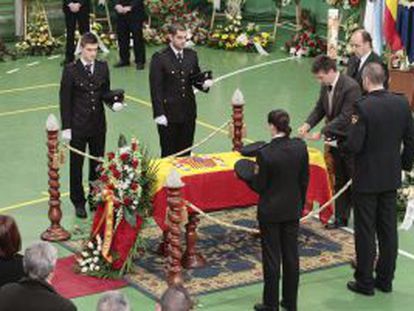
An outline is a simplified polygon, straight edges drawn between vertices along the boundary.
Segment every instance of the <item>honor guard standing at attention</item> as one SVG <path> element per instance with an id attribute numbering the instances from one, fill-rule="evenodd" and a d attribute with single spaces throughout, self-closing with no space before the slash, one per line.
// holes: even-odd
<path id="1" fill-rule="evenodd" d="M 196 105 L 196 101 L 193 86 L 204 92 L 208 92 L 210 88 L 213 84 L 211 72 L 201 72 L 199 67 L 197 53 L 191 49 L 185 48 L 187 32 L 183 26 L 179 25 L 172 25 L 169 34 L 170 43 L 168 47 L 154 54 L 151 62 L 150 75 L 150 84 L 152 104 L 154 120 L 157 125 L 160 138 L 161 152 L 161 156 L 165 157 L 183 150 L 193 145 L 197 112 Z M 190 155 L 191 152 L 187 152 L 183 156 Z"/>
<path id="2" fill-rule="evenodd" d="M 66 64 L 74 61 L 75 57 L 74 55 L 75 51 L 75 38 L 76 24 L 79 28 L 79 31 L 81 35 L 89 31 L 89 22 L 90 4 L 90 0 L 63 0 L 63 11 L 65 16 L 66 30 L 66 50 L 64 64 Z"/>
<path id="3" fill-rule="evenodd" d="M 357 102 L 350 129 L 346 141 L 338 146 L 344 151 L 352 153 L 355 157 L 355 169 L 352 176 L 353 184 L 354 214 L 355 244 L 357 261 L 354 281 L 348 283 L 348 289 L 354 292 L 366 295 L 374 295 L 374 287 L 383 292 L 391 293 L 398 250 L 397 217 L 397 190 L 401 185 L 401 170 L 411 171 L 414 157 L 414 131 L 412 115 L 406 97 L 388 92 L 383 86 L 385 75 L 382 65 L 370 62 L 364 69 L 362 73 L 363 85 L 368 94 Z M 372 276 L 377 247 L 376 236 L 378 241 L 379 256 L 375 266 L 376 277 Z"/>
<path id="4" fill-rule="evenodd" d="M 94 34 L 89 33 L 85 33 L 81 40 L 81 56 L 79 60 L 66 66 L 63 72 L 60 89 L 60 107 L 62 127 L 62 139 L 71 146 L 85 153 L 87 145 L 91 155 L 95 157 L 100 157 L 104 156 L 106 128 L 106 123 L 103 99 L 111 103 L 110 108 L 115 111 L 122 110 L 123 104 L 118 102 L 114 103 L 108 96 L 110 93 L 110 76 L 107 63 L 96 59 L 98 48 L 98 41 Z M 80 218 L 87 218 L 85 207 L 86 201 L 83 186 L 83 180 L 82 176 L 84 157 L 71 151 L 70 156 L 70 198 L 75 208 L 76 216 Z M 89 167 L 89 182 L 91 183 L 97 179 L 97 170 L 98 162 L 91 159 Z"/>
<path id="5" fill-rule="evenodd" d="M 119 51 L 120 60 L 114 67 L 124 67 L 130 65 L 130 40 L 132 35 L 134 55 L 135 59 L 136 69 L 140 70 L 144 69 L 146 59 L 145 52 L 145 45 L 143 35 L 143 23 L 145 19 L 144 0 L 115 0 L 115 10 L 117 13 L 117 32 Z"/>

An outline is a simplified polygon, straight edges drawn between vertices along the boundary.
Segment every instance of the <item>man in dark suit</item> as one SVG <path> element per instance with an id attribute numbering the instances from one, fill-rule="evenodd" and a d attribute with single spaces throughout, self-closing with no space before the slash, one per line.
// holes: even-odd
<path id="1" fill-rule="evenodd" d="M 213 83 L 210 74 L 201 72 L 198 62 L 197 53 L 191 49 L 185 48 L 187 32 L 183 26 L 179 25 L 172 25 L 169 36 L 170 42 L 169 46 L 153 55 L 151 63 L 150 74 L 150 84 L 152 104 L 154 120 L 157 125 L 160 138 L 161 152 L 161 156 L 165 157 L 185 149 L 193 145 L 197 113 L 195 95 L 193 90 L 193 86 L 204 92 L 208 92 Z M 190 155 L 189 151 L 182 156 Z"/>
<path id="2" fill-rule="evenodd" d="M 351 126 L 346 141 L 339 146 L 346 152 L 352 153 L 355 157 L 355 169 L 352 177 L 353 183 L 355 230 L 355 242 L 357 261 L 354 282 L 348 282 L 348 288 L 352 291 L 367 295 L 374 295 L 374 287 L 384 292 L 391 292 L 398 249 L 396 191 L 401 185 L 401 169 L 408 171 L 412 169 L 414 154 L 414 130 L 411 112 L 406 98 L 386 91 L 383 86 L 385 74 L 381 64 L 372 63 L 365 66 L 362 75 L 364 87 L 368 94 L 359 101 L 356 105 Z M 376 234 L 378 239 L 379 257 L 376 266 L 376 279 L 373 278 L 373 268 L 376 255 L 376 247 L 375 238 Z"/>
<path id="3" fill-rule="evenodd" d="M 279 310 L 279 289 L 280 267 L 282 263 L 283 286 L 281 306 L 290 311 L 297 310 L 297 297 L 299 280 L 298 229 L 302 210 L 305 202 L 309 176 L 308 152 L 305 143 L 301 140 L 288 138 L 291 132 L 289 116 L 284 110 L 277 110 L 269 112 L 268 123 L 272 137 L 272 141 L 258 151 L 257 160 L 258 171 L 253 181 L 254 187 L 259 194 L 258 213 L 258 219 L 261 236 L 264 282 L 263 303 L 255 306 L 255 311 L 272 311 Z"/>
<path id="4" fill-rule="evenodd" d="M 309 130 L 314 127 L 325 117 L 326 123 L 320 132 L 328 138 L 334 136 L 339 132 L 346 132 L 351 122 L 351 118 L 354 104 L 361 95 L 360 89 L 357 83 L 351 78 L 338 72 L 336 66 L 336 62 L 327 56 L 321 55 L 315 59 L 312 69 L 312 71 L 316 78 L 321 84 L 320 95 L 315 107 L 305 122 L 299 129 L 299 135 L 306 136 Z M 347 156 L 340 152 L 337 148 L 331 147 L 328 152 L 332 155 L 335 174 L 335 192 L 339 191 L 349 181 L 352 168 L 352 160 Z M 351 207 L 351 192 L 349 189 L 339 197 L 335 203 L 335 221 L 332 225 L 328 225 L 327 228 L 337 228 L 343 226 L 347 226 Z"/>
<path id="5" fill-rule="evenodd" d="M 346 74 L 356 80 L 360 86 L 362 91 L 364 92 L 362 83 L 362 79 L 361 74 L 365 66 L 370 63 L 377 63 L 382 65 L 385 72 L 385 78 L 384 85 L 387 90 L 388 86 L 388 71 L 387 67 L 383 62 L 380 56 L 376 54 L 373 50 L 372 43 L 372 39 L 371 35 L 367 31 L 363 29 L 359 29 L 354 32 L 351 37 L 351 46 L 353 50 L 354 54 L 349 60 L 347 69 Z"/>
<path id="6" fill-rule="evenodd" d="M 132 35 L 136 69 L 140 70 L 144 69 L 145 61 L 145 47 L 143 35 L 143 24 L 145 17 L 144 0 L 115 0 L 115 10 L 117 14 L 117 32 L 120 60 L 114 67 L 124 67 L 130 65 L 130 39 Z"/>
<path id="7" fill-rule="evenodd" d="M 81 35 L 89 31 L 89 22 L 90 4 L 90 0 L 63 0 L 63 11 L 65 15 L 66 31 L 66 50 L 64 64 L 66 64 L 74 61 L 75 57 L 74 55 L 75 51 L 75 38 L 76 24 L 79 28 L 79 31 Z"/>
<path id="8" fill-rule="evenodd" d="M 82 50 L 80 59 L 73 63 L 68 64 L 65 68 L 62 75 L 60 90 L 60 107 L 62 126 L 62 137 L 64 141 L 69 142 L 72 147 L 84 152 L 87 146 L 91 155 L 97 157 L 103 157 L 105 146 L 106 124 L 105 114 L 103 102 L 103 97 L 110 92 L 110 76 L 107 63 L 96 59 L 98 48 L 98 42 L 96 36 L 90 33 L 85 33 L 81 40 L 81 46 Z M 70 155 L 70 198 L 75 207 L 76 216 L 82 218 L 87 217 L 85 206 L 86 201 L 83 187 L 82 176 L 84 157 L 72 152 Z M 99 163 L 94 160 L 90 160 L 89 173 L 89 182 L 91 183 L 97 179 L 97 167 Z M 115 105 L 112 110 L 118 111 L 122 109 L 122 105 Z"/>
<path id="9" fill-rule="evenodd" d="M 27 276 L 16 283 L 10 283 L 0 288 L 0 311 L 21 311 L 25 310 L 40 311 L 77 311 L 76 307 L 70 300 L 63 297 L 56 292 L 52 286 L 51 283 L 57 259 L 57 249 L 47 242 L 37 242 L 27 248 L 23 257 L 24 267 Z"/>

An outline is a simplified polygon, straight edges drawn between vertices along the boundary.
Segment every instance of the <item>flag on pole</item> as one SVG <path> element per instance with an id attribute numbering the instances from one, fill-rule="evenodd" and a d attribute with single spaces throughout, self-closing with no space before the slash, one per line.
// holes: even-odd
<path id="1" fill-rule="evenodd" d="M 369 32 L 372 38 L 373 42 L 373 49 L 377 54 L 381 55 L 382 53 L 384 41 L 383 38 L 383 27 L 384 5 L 384 0 L 373 0 L 371 1 L 367 1 L 366 4 L 364 20 L 364 29 Z"/>
<path id="2" fill-rule="evenodd" d="M 396 22 L 397 20 L 398 4 L 398 0 L 385 0 L 384 23 L 384 33 L 387 44 L 391 47 L 392 50 L 399 50 L 403 48 L 401 40 L 397 30 L 397 26 Z"/>

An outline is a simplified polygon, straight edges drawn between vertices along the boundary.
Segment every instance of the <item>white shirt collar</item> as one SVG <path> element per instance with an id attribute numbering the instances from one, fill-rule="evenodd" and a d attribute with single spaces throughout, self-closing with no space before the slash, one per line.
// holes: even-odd
<path id="1" fill-rule="evenodd" d="M 94 72 L 94 68 L 95 62 L 93 61 L 90 63 L 86 62 L 82 57 L 80 57 L 80 61 L 81 61 L 84 67 L 89 64 L 91 64 L 91 70 L 92 74 Z"/>
<path id="2" fill-rule="evenodd" d="M 284 137 L 287 135 L 284 133 L 279 133 L 275 135 L 271 138 L 274 139 Z"/>
<path id="3" fill-rule="evenodd" d="M 370 51 L 370 52 L 362 56 L 360 59 L 359 69 L 361 69 L 364 64 L 369 56 L 371 55 L 372 51 Z"/>
<path id="4" fill-rule="evenodd" d="M 176 57 L 178 58 L 178 54 L 181 53 L 182 57 L 184 53 L 184 50 L 181 50 L 181 51 L 175 48 L 171 42 L 170 45 L 169 43 L 171 49 L 172 49 Z"/>
<path id="5" fill-rule="evenodd" d="M 340 74 L 338 71 L 337 74 L 332 84 L 330 85 L 332 85 L 332 89 L 331 91 L 332 93 L 335 89 L 335 88 L 340 76 Z"/>

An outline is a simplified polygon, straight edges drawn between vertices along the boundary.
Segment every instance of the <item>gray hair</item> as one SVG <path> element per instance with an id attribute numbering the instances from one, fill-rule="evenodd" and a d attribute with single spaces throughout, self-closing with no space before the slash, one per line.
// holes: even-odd
<path id="1" fill-rule="evenodd" d="M 97 311 L 129 311 L 130 307 L 128 301 L 125 296 L 125 295 L 118 291 L 108 291 L 102 295 L 98 302 L 97 309 Z"/>
<path id="2" fill-rule="evenodd" d="M 161 298 L 160 303 L 162 311 L 188 311 L 192 309 L 193 303 L 189 293 L 182 285 L 175 285 L 168 288 L 164 293 Z"/>
<path id="3" fill-rule="evenodd" d="M 368 63 L 364 68 L 361 75 L 362 79 L 368 79 L 372 84 L 377 85 L 382 85 L 385 81 L 385 74 L 384 69 L 382 65 L 378 63 Z"/>
<path id="4" fill-rule="evenodd" d="M 51 244 L 47 242 L 37 242 L 26 248 L 23 260 L 24 269 L 29 278 L 42 280 L 46 280 L 53 271 L 57 260 L 57 249 Z"/>

